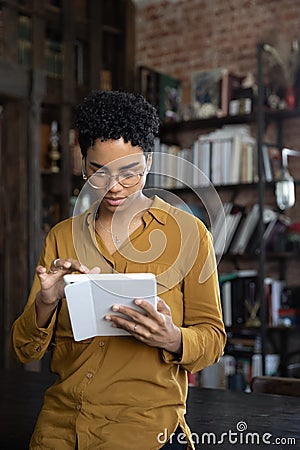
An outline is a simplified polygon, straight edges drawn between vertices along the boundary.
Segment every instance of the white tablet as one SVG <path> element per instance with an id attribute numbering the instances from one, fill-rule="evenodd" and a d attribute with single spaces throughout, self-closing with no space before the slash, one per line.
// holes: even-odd
<path id="1" fill-rule="evenodd" d="M 134 299 L 142 298 L 150 302 L 156 309 L 157 303 L 156 294 L 157 296 L 156 279 L 154 274 L 146 273 L 131 273 L 121 274 L 117 274 L 72 274 L 64 276 L 65 286 L 65 292 L 74 338 L 77 341 L 96 336 L 130 335 L 127 331 L 112 327 L 110 322 L 104 319 L 105 315 L 110 314 L 118 314 L 112 311 L 113 304 L 122 304 L 144 312 L 134 303 Z"/>

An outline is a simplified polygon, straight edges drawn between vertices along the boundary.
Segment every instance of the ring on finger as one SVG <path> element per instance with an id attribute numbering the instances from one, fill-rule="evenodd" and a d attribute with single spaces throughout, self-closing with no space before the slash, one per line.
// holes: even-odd
<path id="1" fill-rule="evenodd" d="M 64 269 L 64 267 L 60 265 L 61 266 L 57 266 L 57 263 L 61 260 L 58 258 L 54 260 L 53 263 L 54 267 L 59 269 L 62 270 Z"/>
<path id="2" fill-rule="evenodd" d="M 58 269 L 63 270 L 63 266 L 59 266 L 58 268 L 57 263 L 59 260 L 59 258 L 58 258 L 56 259 L 52 262 L 52 267 L 53 265 L 55 269 Z M 53 274 L 55 274 L 59 271 L 57 270 L 52 270 L 50 266 L 49 272 Z"/>
<path id="3" fill-rule="evenodd" d="M 62 269 L 62 266 L 57 266 L 57 263 L 61 260 L 58 258 L 53 261 L 53 266 L 56 268 Z"/>
<path id="4" fill-rule="evenodd" d="M 133 331 L 135 333 L 137 328 L 137 324 L 134 324 Z"/>

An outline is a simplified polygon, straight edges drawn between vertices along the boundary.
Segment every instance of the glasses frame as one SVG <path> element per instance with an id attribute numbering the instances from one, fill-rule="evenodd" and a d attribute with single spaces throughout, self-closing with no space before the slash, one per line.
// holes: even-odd
<path id="1" fill-rule="evenodd" d="M 97 171 L 90 177 L 87 176 L 86 171 L 86 159 L 84 156 L 82 159 L 82 175 L 83 179 L 87 181 L 92 188 L 97 189 L 105 189 L 111 184 L 111 180 L 114 179 L 117 181 L 115 182 L 119 184 L 123 187 L 127 188 L 137 186 L 143 176 L 146 172 L 147 171 L 147 167 L 146 166 L 142 172 L 131 172 L 138 177 L 137 182 L 129 185 L 125 183 L 121 180 L 122 176 L 121 174 L 117 174 L 113 175 L 107 174 L 107 177 L 108 181 L 106 185 L 100 187 L 93 184 L 90 180 L 90 179 Z"/>

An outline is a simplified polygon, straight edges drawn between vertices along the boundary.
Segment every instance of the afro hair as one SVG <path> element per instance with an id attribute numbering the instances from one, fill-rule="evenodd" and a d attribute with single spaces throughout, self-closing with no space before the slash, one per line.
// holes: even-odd
<path id="1" fill-rule="evenodd" d="M 86 157 L 88 148 L 94 145 L 96 138 L 103 141 L 120 139 L 122 137 L 126 143 L 129 142 L 134 146 L 138 146 L 145 152 L 149 152 L 153 151 L 154 139 L 158 132 L 159 126 L 159 118 L 156 109 L 149 103 L 145 99 L 141 94 L 115 91 L 94 91 L 79 104 L 76 110 L 76 119 L 75 124 L 78 130 L 78 137 L 79 143 L 83 157 Z"/>

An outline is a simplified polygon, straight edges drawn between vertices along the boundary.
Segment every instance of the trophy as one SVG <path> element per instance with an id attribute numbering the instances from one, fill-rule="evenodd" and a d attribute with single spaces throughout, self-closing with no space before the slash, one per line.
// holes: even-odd
<path id="1" fill-rule="evenodd" d="M 245 305 L 249 313 L 249 317 L 247 320 L 245 325 L 249 327 L 259 327 L 261 326 L 261 322 L 257 314 L 259 310 L 260 305 L 260 301 L 255 299 L 255 283 L 256 282 L 252 281 L 249 284 L 249 297 L 245 299 Z"/>

